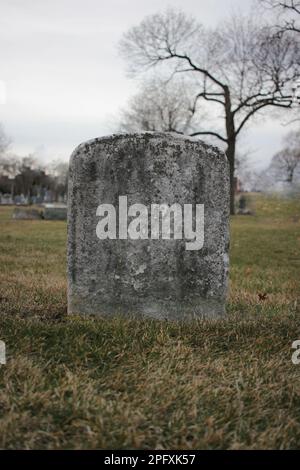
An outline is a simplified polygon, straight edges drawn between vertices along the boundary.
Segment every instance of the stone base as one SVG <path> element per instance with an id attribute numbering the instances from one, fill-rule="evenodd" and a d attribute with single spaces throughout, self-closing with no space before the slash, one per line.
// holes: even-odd
<path id="1" fill-rule="evenodd" d="M 126 305 L 118 303 L 109 304 L 105 303 L 100 305 L 97 299 L 87 298 L 80 298 L 76 301 L 76 297 L 72 297 L 69 302 L 68 314 L 78 315 L 82 314 L 103 317 L 124 316 L 132 318 L 151 318 L 159 320 L 169 320 L 182 321 L 205 318 L 218 318 L 224 316 L 226 312 L 223 300 L 218 301 L 213 299 L 209 300 L 200 299 L 193 304 L 186 302 L 156 301 L 137 301 L 133 299 L 131 305 Z"/>

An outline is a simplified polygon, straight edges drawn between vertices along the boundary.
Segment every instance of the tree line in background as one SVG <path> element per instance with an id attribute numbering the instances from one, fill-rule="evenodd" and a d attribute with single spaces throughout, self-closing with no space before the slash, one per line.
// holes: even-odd
<path id="1" fill-rule="evenodd" d="M 66 202 L 67 192 L 68 164 L 60 161 L 54 161 L 45 167 L 41 165 L 37 158 L 31 155 L 22 158 L 9 153 L 9 140 L 0 126 L 0 203 L 35 204 L 50 202 Z"/>
<path id="2" fill-rule="evenodd" d="M 56 160 L 46 166 L 41 165 L 35 157 L 31 156 L 20 158 L 6 152 L 8 145 L 8 140 L 3 131 L 0 130 L 0 203 L 17 203 L 21 204 L 51 202 L 66 202 L 67 198 L 68 163 Z M 262 191 L 276 189 L 288 189 L 289 185 L 296 184 L 300 187 L 300 130 L 293 130 L 288 132 L 283 141 L 282 149 L 274 155 L 269 166 L 261 172 L 254 171 L 249 164 L 248 154 L 236 154 L 236 173 L 240 182 L 241 190 L 250 191 Z M 161 94 L 162 100 L 169 99 L 171 95 Z M 156 130 L 150 127 L 146 130 Z M 151 114 L 154 119 L 155 114 Z"/>

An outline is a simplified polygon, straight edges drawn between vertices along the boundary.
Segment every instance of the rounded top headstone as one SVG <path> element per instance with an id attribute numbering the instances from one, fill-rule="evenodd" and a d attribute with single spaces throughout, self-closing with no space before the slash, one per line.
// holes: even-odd
<path id="1" fill-rule="evenodd" d="M 94 139 L 77 146 L 70 159 L 68 208 L 68 247 L 69 313 L 109 315 L 123 313 L 173 319 L 181 319 L 199 316 L 218 316 L 223 314 L 227 285 L 229 232 L 228 228 L 229 210 L 229 169 L 225 153 L 194 138 L 170 133 L 147 133 L 119 134 Z"/>

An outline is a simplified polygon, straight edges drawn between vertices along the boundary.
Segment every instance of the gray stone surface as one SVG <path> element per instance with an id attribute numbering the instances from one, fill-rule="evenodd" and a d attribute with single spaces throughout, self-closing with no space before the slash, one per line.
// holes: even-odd
<path id="1" fill-rule="evenodd" d="M 72 314 L 92 314 L 106 316 L 118 314 L 150 316 L 155 318 L 182 320 L 199 316 L 216 317 L 224 315 L 228 275 L 229 221 L 229 172 L 228 163 L 224 153 L 197 140 L 172 134 L 152 133 L 116 135 L 95 139 L 82 144 L 73 152 L 70 161 L 68 207 L 68 312 Z M 100 219 L 96 212 L 99 205 L 105 203 L 118 207 L 119 196 L 128 195 L 128 206 L 139 202 L 150 208 L 154 204 L 204 204 L 204 245 L 200 250 L 186 250 L 186 240 L 120 239 L 99 239 L 96 234 L 96 227 Z"/>
<path id="2" fill-rule="evenodd" d="M 44 209 L 43 216 L 45 220 L 66 220 L 67 218 L 67 206 L 63 205 L 49 204 L 44 204 Z"/>

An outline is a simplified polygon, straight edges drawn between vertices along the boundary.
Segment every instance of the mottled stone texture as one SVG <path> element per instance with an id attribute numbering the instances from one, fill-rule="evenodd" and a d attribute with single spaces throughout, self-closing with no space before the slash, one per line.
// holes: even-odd
<path id="1" fill-rule="evenodd" d="M 229 222 L 229 171 L 226 157 L 221 151 L 200 141 L 166 133 L 117 134 L 82 143 L 72 154 L 70 162 L 68 209 L 68 311 L 72 314 L 112 315 L 116 314 L 141 315 L 162 319 L 182 320 L 199 316 L 217 317 L 224 314 L 228 272 Z M 118 197 L 128 195 L 128 204 L 141 203 L 149 207 L 154 203 L 204 204 L 205 218 L 205 235 L 203 248 L 198 251 L 186 251 L 185 240 L 108 240 L 99 240 L 96 235 L 96 226 L 100 217 L 95 216 L 98 204 L 109 203 L 118 207 Z"/>

